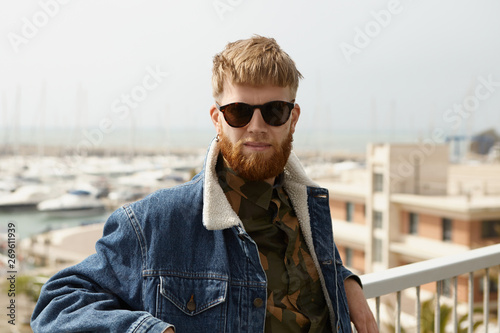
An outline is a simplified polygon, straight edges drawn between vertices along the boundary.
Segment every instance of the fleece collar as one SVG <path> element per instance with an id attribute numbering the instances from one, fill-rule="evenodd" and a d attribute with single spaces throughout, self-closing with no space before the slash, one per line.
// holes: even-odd
<path id="1" fill-rule="evenodd" d="M 215 169 L 220 149 L 217 142 L 213 140 L 208 152 L 205 163 L 204 189 L 203 198 L 204 202 L 203 207 L 203 224 L 209 230 L 220 230 L 230 228 L 234 226 L 243 226 L 242 222 L 232 208 L 218 182 L 218 178 Z M 306 174 L 296 155 L 292 152 L 285 167 L 284 174 L 284 188 L 293 204 L 298 218 L 304 233 L 310 230 L 307 200 L 307 186 L 318 187 Z"/>

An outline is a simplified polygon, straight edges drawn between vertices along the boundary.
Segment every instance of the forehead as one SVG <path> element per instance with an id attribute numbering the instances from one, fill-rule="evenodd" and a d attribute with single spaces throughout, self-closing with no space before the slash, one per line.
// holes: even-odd
<path id="1" fill-rule="evenodd" d="M 281 87 L 270 85 L 256 86 L 244 84 L 237 84 L 226 82 L 221 98 L 221 105 L 237 102 L 241 102 L 249 104 L 263 104 L 267 102 L 277 100 L 290 101 L 290 87 Z"/>

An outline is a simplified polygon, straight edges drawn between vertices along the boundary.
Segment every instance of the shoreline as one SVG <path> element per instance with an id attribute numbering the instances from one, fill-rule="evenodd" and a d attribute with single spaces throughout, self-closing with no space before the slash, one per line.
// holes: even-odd
<path id="1" fill-rule="evenodd" d="M 171 155 L 180 155 L 205 154 L 208 146 L 206 147 L 181 147 L 179 146 L 170 148 L 160 147 L 147 147 L 133 148 L 126 146 L 95 147 L 84 150 L 86 153 L 84 157 L 123 157 L 146 156 Z M 9 145 L 0 146 L 0 158 L 8 158 L 25 156 L 34 157 L 56 157 L 65 158 L 76 155 L 67 153 L 74 153 L 75 151 L 68 150 L 67 147 L 56 145 L 49 145 L 43 146 L 32 144 L 22 144 L 17 146 Z M 333 160 L 337 161 L 350 160 L 360 161 L 365 159 L 365 152 L 354 152 L 347 150 L 343 150 L 330 151 L 317 149 L 317 150 L 300 147 L 292 149 L 299 157 L 310 158 L 320 156 L 328 160 Z"/>

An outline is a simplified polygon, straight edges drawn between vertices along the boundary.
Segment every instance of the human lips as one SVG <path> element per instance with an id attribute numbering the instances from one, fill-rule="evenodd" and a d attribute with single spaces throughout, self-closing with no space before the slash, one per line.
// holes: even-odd
<path id="1" fill-rule="evenodd" d="M 272 145 L 268 143 L 264 142 L 248 141 L 244 143 L 244 146 L 252 150 L 257 151 L 263 151 L 271 147 L 272 147 Z"/>

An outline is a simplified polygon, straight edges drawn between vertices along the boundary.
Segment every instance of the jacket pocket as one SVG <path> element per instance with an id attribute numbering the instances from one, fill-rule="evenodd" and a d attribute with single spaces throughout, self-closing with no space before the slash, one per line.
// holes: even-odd
<path id="1" fill-rule="evenodd" d="M 167 276 L 160 276 L 159 292 L 157 306 L 157 317 L 175 326 L 178 332 L 191 331 L 224 332 L 224 328 L 226 308 L 227 280 L 217 279 L 210 277 L 169 275 Z"/>

